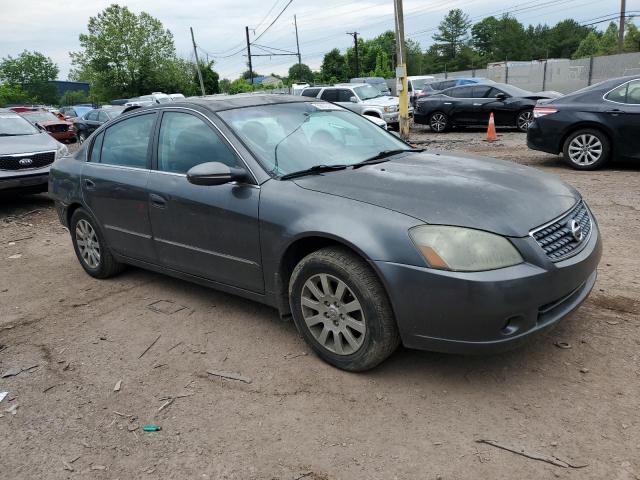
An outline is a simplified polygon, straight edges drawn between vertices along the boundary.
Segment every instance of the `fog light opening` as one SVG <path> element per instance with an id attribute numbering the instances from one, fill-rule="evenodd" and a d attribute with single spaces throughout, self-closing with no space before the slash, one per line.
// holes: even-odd
<path id="1" fill-rule="evenodd" d="M 505 323 L 501 330 L 500 329 L 501 334 L 505 336 L 512 335 L 518 331 L 521 323 L 524 319 L 522 315 L 517 315 L 508 318 Z"/>

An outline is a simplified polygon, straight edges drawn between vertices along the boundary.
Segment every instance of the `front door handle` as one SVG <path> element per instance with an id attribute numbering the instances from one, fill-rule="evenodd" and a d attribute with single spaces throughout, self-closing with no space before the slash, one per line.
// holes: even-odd
<path id="1" fill-rule="evenodd" d="M 483 104 L 479 103 L 473 103 L 473 106 L 480 106 Z"/>
<path id="2" fill-rule="evenodd" d="M 84 182 L 85 186 L 87 189 L 91 189 L 95 188 L 95 184 L 92 180 L 88 179 L 85 179 Z"/>
<path id="3" fill-rule="evenodd" d="M 166 208 L 167 203 L 166 199 L 165 199 L 159 195 L 155 194 L 150 194 L 150 202 L 152 206 L 163 209 Z"/>
<path id="4" fill-rule="evenodd" d="M 619 109 L 613 109 L 605 111 L 605 113 L 610 114 L 616 115 L 624 113 L 625 112 Z"/>

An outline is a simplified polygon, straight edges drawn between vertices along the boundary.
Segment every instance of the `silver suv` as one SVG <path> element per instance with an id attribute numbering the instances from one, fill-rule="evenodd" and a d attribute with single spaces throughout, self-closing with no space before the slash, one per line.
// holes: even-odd
<path id="1" fill-rule="evenodd" d="M 359 114 L 373 116 L 383 119 L 390 127 L 397 127 L 399 120 L 399 98 L 395 97 L 384 95 L 376 88 L 368 84 L 342 84 L 338 85 L 325 87 L 311 87 L 304 89 L 301 93 L 302 96 L 316 98 L 335 103 Z"/>

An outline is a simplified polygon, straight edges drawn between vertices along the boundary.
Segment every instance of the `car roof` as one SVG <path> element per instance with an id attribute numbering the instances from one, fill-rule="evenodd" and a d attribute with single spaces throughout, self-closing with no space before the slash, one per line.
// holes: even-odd
<path id="1" fill-rule="evenodd" d="M 191 97 L 177 102 L 161 104 L 144 108 L 149 109 L 176 106 L 198 105 L 214 112 L 239 108 L 279 104 L 294 103 L 317 102 L 321 100 L 298 96 L 275 94 L 238 94 L 236 95 L 219 95 L 203 97 Z"/>

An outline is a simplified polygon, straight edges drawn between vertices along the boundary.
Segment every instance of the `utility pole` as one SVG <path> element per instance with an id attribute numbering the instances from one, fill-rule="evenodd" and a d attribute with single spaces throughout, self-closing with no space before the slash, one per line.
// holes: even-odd
<path id="1" fill-rule="evenodd" d="M 249 34 L 249 30 L 248 26 L 245 27 L 246 35 L 247 51 L 249 68 L 250 80 L 253 89 L 253 78 L 252 61 L 250 45 Z"/>
<path id="2" fill-rule="evenodd" d="M 624 47 L 624 34 L 625 30 L 626 8 L 626 0 L 621 0 L 619 28 L 618 49 L 618 53 L 623 53 Z"/>
<path id="3" fill-rule="evenodd" d="M 299 73 L 301 76 L 301 57 L 299 45 L 298 31 L 297 24 L 297 19 L 295 14 L 294 16 L 294 20 L 296 39 L 297 53 L 299 69 Z M 302 78 L 298 79 L 302 81 Z"/>
<path id="4" fill-rule="evenodd" d="M 190 27 L 190 29 L 192 40 L 196 64 L 197 71 L 200 85 L 202 94 L 202 97 L 206 95 L 202 74 L 200 69 L 200 65 L 197 50 L 196 44 L 192 27 Z"/>
<path id="5" fill-rule="evenodd" d="M 395 26 L 396 48 L 396 56 L 397 62 L 396 71 L 396 75 L 399 93 L 399 102 L 400 110 L 399 114 L 400 134 L 401 138 L 408 139 L 409 133 L 409 102 L 407 73 L 404 44 L 404 26 L 403 5 L 402 0 L 394 0 Z"/>
<path id="6" fill-rule="evenodd" d="M 360 33 L 353 31 L 355 32 L 347 32 L 347 34 L 353 36 L 354 40 L 355 57 L 356 69 L 356 77 L 359 77 L 360 70 L 359 63 L 358 41 L 358 34 Z"/>

